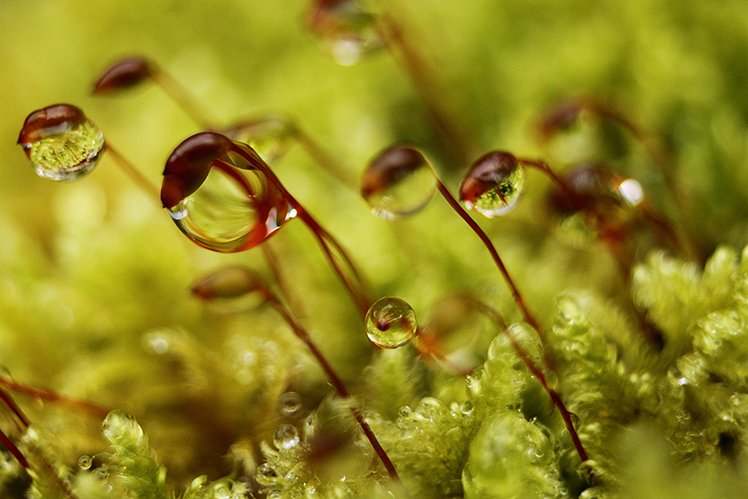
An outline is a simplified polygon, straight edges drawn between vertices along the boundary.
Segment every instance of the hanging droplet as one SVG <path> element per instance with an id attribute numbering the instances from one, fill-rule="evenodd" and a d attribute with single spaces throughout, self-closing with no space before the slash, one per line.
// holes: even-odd
<path id="1" fill-rule="evenodd" d="M 428 162 L 420 152 L 407 146 L 393 146 L 383 152 L 370 162 L 362 177 L 361 193 L 363 197 L 371 207 L 374 214 L 385 219 L 395 219 L 413 214 L 425 207 L 433 195 L 436 188 L 437 179 Z"/>
<path id="2" fill-rule="evenodd" d="M 66 104 L 58 104 L 32 112 L 26 119 L 18 140 L 39 176 L 57 181 L 66 181 L 78 179 L 92 171 L 105 148 L 104 138 L 102 133 L 84 114 L 79 108 Z"/>
<path id="3" fill-rule="evenodd" d="M 478 159 L 471 167 L 460 185 L 460 198 L 468 209 L 474 210 L 489 218 L 505 214 L 513 209 L 516 204 L 524 184 L 524 168 L 516 158 L 510 153 L 497 151 L 489 153 Z"/>
<path id="4" fill-rule="evenodd" d="M 417 334 L 418 326 L 415 313 L 408 303 L 400 299 L 391 297 L 384 297 L 373 304 L 367 312 L 365 320 L 368 338 L 379 347 L 391 349 L 398 348 L 408 343 Z"/>
<path id="5" fill-rule="evenodd" d="M 295 210 L 261 171 L 255 170 L 236 151 L 237 147 L 247 151 L 257 160 L 261 161 L 254 151 L 219 134 L 211 132 L 203 132 L 187 139 L 177 147 L 167 161 L 161 192 L 161 199 L 178 228 L 188 237 L 199 245 L 212 250 L 222 252 L 235 252 L 249 249 L 261 243 L 297 214 Z"/>
<path id="6" fill-rule="evenodd" d="M 287 424 L 283 424 L 278 426 L 275 432 L 273 440 L 275 445 L 278 450 L 288 450 L 292 449 L 298 445 L 300 441 L 298 433 L 295 427 Z"/>
<path id="7" fill-rule="evenodd" d="M 238 124 L 224 130 L 224 134 L 233 140 L 247 144 L 268 164 L 272 164 L 289 151 L 298 132 L 293 124 L 279 117 L 271 117 Z"/>
<path id="8" fill-rule="evenodd" d="M 330 54 L 337 63 L 344 66 L 349 66 L 358 62 L 362 56 L 382 47 L 384 44 L 378 29 L 376 17 L 362 6 L 360 0 L 318 0 L 310 11 L 308 24 L 310 29 L 322 42 L 321 46 L 324 51 Z"/>
<path id="9" fill-rule="evenodd" d="M 136 86 L 144 80 L 152 78 L 153 70 L 150 64 L 145 60 L 141 58 L 127 58 L 116 63 L 109 68 L 97 81 L 94 86 L 93 95 L 107 95 Z"/>

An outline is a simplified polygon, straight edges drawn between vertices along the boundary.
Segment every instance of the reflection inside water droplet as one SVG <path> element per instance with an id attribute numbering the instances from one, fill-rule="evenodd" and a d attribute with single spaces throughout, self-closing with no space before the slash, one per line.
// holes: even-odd
<path id="1" fill-rule="evenodd" d="M 298 433 L 295 427 L 287 424 L 284 424 L 277 427 L 273 440 L 277 449 L 282 450 L 289 450 L 295 447 L 300 441 Z"/>
<path id="2" fill-rule="evenodd" d="M 413 214 L 424 208 L 434 194 L 436 187 L 436 178 L 430 166 L 422 154 L 414 149 L 402 146 L 395 146 L 384 151 L 371 162 L 363 174 L 361 192 L 363 197 L 371 207 L 373 214 L 385 219 L 395 219 Z"/>
<path id="3" fill-rule="evenodd" d="M 271 164 L 286 154 L 291 147 L 297 131 L 293 124 L 281 118 L 274 117 L 241 123 L 223 131 L 224 134 L 233 140 L 249 145 L 266 163 Z"/>
<path id="4" fill-rule="evenodd" d="M 25 123 L 19 141 L 39 176 L 56 181 L 68 181 L 78 179 L 92 171 L 105 148 L 103 133 L 75 107 L 66 105 L 57 105 L 32 113 Z"/>
<path id="5" fill-rule="evenodd" d="M 463 180 L 460 187 L 460 198 L 464 203 L 467 209 L 476 211 L 489 218 L 507 213 L 514 208 L 524 185 L 524 168 L 515 157 L 508 153 L 502 152 L 493 152 L 484 156 L 475 162 Z"/>
<path id="6" fill-rule="evenodd" d="M 322 50 L 330 54 L 337 63 L 344 66 L 349 66 L 358 62 L 363 55 L 381 48 L 384 44 L 377 27 L 377 19 L 373 14 L 365 10 L 359 0 L 341 0 L 336 2 L 326 1 L 317 2 L 309 18 L 309 28 L 322 42 L 321 46 Z"/>
<path id="7" fill-rule="evenodd" d="M 212 250 L 222 252 L 233 252 L 246 250 L 259 244 L 275 232 L 287 221 L 297 214 L 261 173 L 255 170 L 242 172 L 236 171 L 236 175 L 243 175 L 247 182 L 246 186 L 241 184 L 236 178 L 217 168 L 212 168 L 203 184 L 196 191 L 168 211 L 179 229 L 197 244 Z M 252 194 L 247 192 L 247 186 Z"/>
<path id="8" fill-rule="evenodd" d="M 368 336 L 371 341 L 382 348 L 398 348 L 406 344 L 415 336 L 418 327 L 415 313 L 408 303 L 398 298 L 386 297 L 374 303 L 367 312 L 365 321 Z"/>
<path id="9" fill-rule="evenodd" d="M 84 455 L 79 458 L 78 463 L 79 467 L 82 469 L 86 470 L 90 469 L 93 463 L 93 459 L 89 456 L 88 455 Z"/>
<path id="10" fill-rule="evenodd" d="M 288 417 L 292 416 L 298 413 L 302 406 L 301 396 L 295 392 L 286 392 L 281 395 L 278 402 L 278 409 L 281 416 Z"/>

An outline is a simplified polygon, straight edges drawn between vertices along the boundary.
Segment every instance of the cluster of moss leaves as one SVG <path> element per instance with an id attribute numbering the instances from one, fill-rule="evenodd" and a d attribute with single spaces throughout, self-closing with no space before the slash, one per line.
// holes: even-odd
<path id="1" fill-rule="evenodd" d="M 302 225 L 292 222 L 269 241 L 294 284 L 312 335 L 345 380 L 402 477 L 409 497 L 740 497 L 746 492 L 748 258 L 736 252 L 746 244 L 748 177 L 746 168 L 748 13 L 740 0 L 715 5 L 661 0 L 603 1 L 454 2 L 379 0 L 374 7 L 392 14 L 430 65 L 438 99 L 469 138 L 471 155 L 502 147 L 523 155 L 544 154 L 560 171 L 579 159 L 601 161 L 641 182 L 651 204 L 681 222 L 695 244 L 695 261 L 652 249 L 652 237 L 643 236 L 630 282 L 623 282 L 601 244 L 567 245 L 543 212 L 544 181 L 530 175 L 519 208 L 505 219 L 483 223 L 548 335 L 548 349 L 557 363 L 549 380 L 568 406 L 591 461 L 581 464 L 560 415 L 499 329 L 468 313 L 453 316 L 478 370 L 466 378 L 419 357 L 412 348 L 377 353 L 367 341 L 358 315 Z M 48 185 L 33 176 L 20 150 L 10 147 L 26 114 L 60 100 L 80 105 L 155 182 L 168 151 L 195 128 L 155 88 L 118 101 L 96 101 L 85 94 L 99 70 L 121 54 L 138 52 L 160 61 L 224 122 L 270 112 L 288 112 L 354 172 L 390 143 L 405 140 L 425 149 L 453 191 L 464 165 L 450 164 L 419 96 L 389 57 L 381 53 L 351 68 L 340 68 L 319 52 L 300 21 L 308 2 L 296 0 L 281 12 L 270 2 L 133 2 L 125 9 L 99 2 L 9 1 L 0 20 L 0 78 L 4 84 L 1 155 L 8 157 L 0 203 L 0 362 L 16 380 L 117 409 L 103 422 L 79 409 L 15 396 L 34 424 L 25 431 L 5 406 L 0 411 L 2 429 L 20 446 L 33 467 L 26 473 L 7 452 L 0 463 L 0 494 L 10 497 L 116 498 L 383 497 L 400 494 L 351 419 L 349 405 L 332 396 L 321 370 L 277 316 L 254 302 L 208 307 L 188 295 L 188 284 L 211 269 L 240 262 L 268 275 L 257 249 L 241 255 L 214 255 L 189 245 L 148 197 L 132 189 L 107 158 L 88 179 L 68 185 Z M 512 332 L 540 365 L 543 355 L 483 248 L 443 204 L 435 200 L 415 218 L 390 224 L 374 219 L 358 195 L 325 175 L 297 147 L 276 166 L 291 191 L 348 247 L 379 295 L 397 295 L 411 302 L 423 323 L 439 312 L 442 297 L 468 290 L 516 322 Z M 555 99 L 582 94 L 610 100 L 627 111 L 670 156 L 685 209 L 679 215 L 645 149 L 622 129 L 595 122 L 544 151 L 531 140 L 530 121 Z M 630 302 L 643 311 L 664 337 L 661 352 L 646 341 Z M 290 409 L 287 393 L 297 394 L 299 403 Z"/>

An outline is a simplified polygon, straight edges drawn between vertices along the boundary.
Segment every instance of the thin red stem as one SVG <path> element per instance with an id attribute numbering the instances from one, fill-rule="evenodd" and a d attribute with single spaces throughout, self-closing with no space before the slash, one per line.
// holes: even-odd
<path id="1" fill-rule="evenodd" d="M 62 405 L 66 405 L 84 410 L 98 417 L 105 417 L 111 410 L 104 407 L 93 403 L 72 398 L 61 395 L 49 390 L 29 387 L 8 379 L 0 377 L 0 385 L 11 391 L 29 396 L 36 399 L 48 401 Z"/>
<path id="2" fill-rule="evenodd" d="M 9 438 L 5 433 L 0 430 L 0 441 L 24 468 L 29 469 L 30 467 L 28 461 L 18 448 Z"/>
<path id="3" fill-rule="evenodd" d="M 298 216 L 309 228 L 313 233 L 321 246 L 328 261 L 359 309 L 363 317 L 371 306 L 371 301 L 365 294 L 360 274 L 352 260 L 337 240 L 319 224 L 289 192 L 274 173 L 259 157 L 250 154 L 242 148 L 235 145 L 234 150 L 238 153 L 254 167 L 264 174 L 275 186 L 296 211 Z M 343 259 L 353 275 L 355 283 L 348 277 L 336 260 L 331 249 L 330 244 Z"/>
<path id="4" fill-rule="evenodd" d="M 353 399 L 350 394 L 332 367 L 313 341 L 306 330 L 296 321 L 278 299 L 267 289 L 263 289 L 264 294 L 269 304 L 278 312 L 300 340 L 307 346 L 322 368 L 340 397 L 349 400 Z M 390 477 L 400 484 L 400 478 L 393 464 L 374 433 L 357 408 L 351 407 L 351 412 L 385 467 Z"/>
<path id="5" fill-rule="evenodd" d="M 26 415 L 15 402 L 12 397 L 8 392 L 0 388 L 0 397 L 19 419 L 25 427 L 30 426 L 30 421 Z"/>
<path id="6" fill-rule="evenodd" d="M 484 303 L 477 300 L 472 300 L 478 310 L 491 319 L 504 332 L 518 356 L 529 370 L 538 380 L 557 408 L 571 437 L 574 446 L 582 462 L 586 462 L 589 458 L 574 427 L 572 420 L 572 415 L 568 410 L 563 402 L 559 393 L 554 389 L 549 387 L 547 380 L 541 369 L 533 362 L 530 356 L 511 333 L 506 323 L 498 312 Z"/>
<path id="7" fill-rule="evenodd" d="M 546 345 L 546 337 L 534 315 L 530 311 L 526 305 L 524 300 L 497 251 L 490 239 L 487 235 L 462 207 L 456 199 L 451 194 L 444 184 L 437 178 L 437 188 L 448 203 L 478 236 L 486 247 L 504 279 L 510 289 L 515 302 L 522 313 L 525 321 L 536 331 L 544 346 Z M 553 364 L 549 362 L 549 366 Z"/>

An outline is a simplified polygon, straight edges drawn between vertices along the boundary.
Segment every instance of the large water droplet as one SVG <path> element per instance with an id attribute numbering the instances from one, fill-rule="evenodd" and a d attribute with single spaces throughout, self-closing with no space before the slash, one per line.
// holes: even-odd
<path id="1" fill-rule="evenodd" d="M 362 6 L 360 0 L 318 0 L 310 12 L 308 24 L 310 29 L 321 41 L 321 49 L 330 54 L 337 63 L 344 66 L 349 66 L 358 62 L 362 56 L 382 47 L 384 44 L 378 30 L 376 17 Z"/>
<path id="2" fill-rule="evenodd" d="M 294 139 L 298 133 L 296 127 L 288 121 L 278 117 L 268 118 L 250 121 L 238 124 L 224 130 L 223 133 L 230 138 L 248 145 L 257 152 L 264 161 L 271 164 L 287 153 L 293 144 Z"/>
<path id="3" fill-rule="evenodd" d="M 400 299 L 391 297 L 384 297 L 373 304 L 367 312 L 365 321 L 368 336 L 371 341 L 382 348 L 398 348 L 408 343 L 416 334 L 418 327 L 415 313 L 408 303 Z"/>
<path id="4" fill-rule="evenodd" d="M 505 152 L 491 152 L 478 159 L 471 167 L 461 183 L 460 190 L 460 198 L 468 209 L 476 211 L 489 218 L 507 213 L 514 208 L 524 185 L 524 168 L 514 156 Z"/>
<path id="5" fill-rule="evenodd" d="M 77 179 L 92 171 L 105 147 L 103 134 L 92 122 L 88 120 L 80 109 L 66 104 L 58 104 L 32 112 L 25 121 L 18 140 L 39 176 L 57 181 L 67 181 Z"/>
<path id="6" fill-rule="evenodd" d="M 420 211 L 429 202 L 435 191 L 437 179 L 428 162 L 420 152 L 407 146 L 395 146 L 386 150 L 370 162 L 363 174 L 361 192 L 363 197 L 371 207 L 373 213 L 382 218 L 393 219 L 410 215 Z"/>

